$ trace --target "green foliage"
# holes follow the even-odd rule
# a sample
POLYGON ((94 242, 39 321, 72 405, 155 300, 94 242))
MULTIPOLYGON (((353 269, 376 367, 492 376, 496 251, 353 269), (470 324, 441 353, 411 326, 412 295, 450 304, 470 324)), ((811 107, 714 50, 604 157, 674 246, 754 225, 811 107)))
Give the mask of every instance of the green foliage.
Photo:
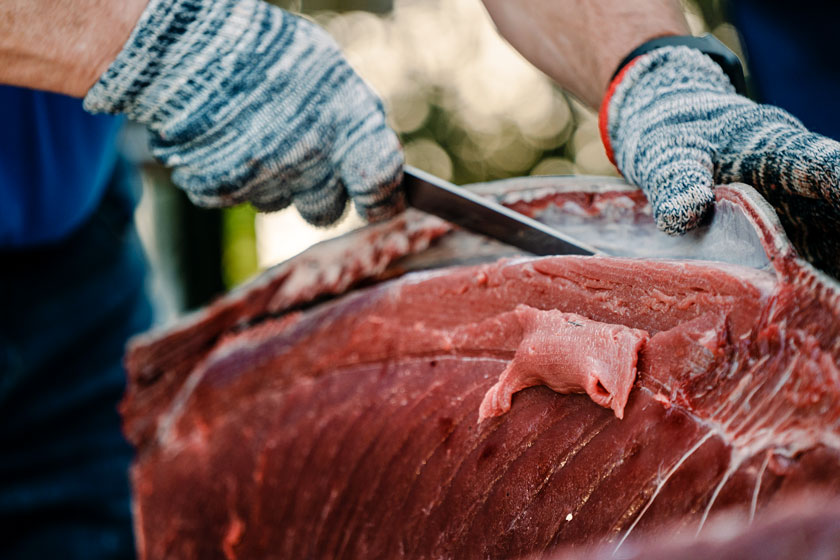
POLYGON ((227 209, 223 212, 222 231, 222 260, 223 280, 227 289, 234 287, 254 275, 258 270, 258 265, 256 245, 255 222, 256 211, 249 205, 240 205, 235 207, 227 209))

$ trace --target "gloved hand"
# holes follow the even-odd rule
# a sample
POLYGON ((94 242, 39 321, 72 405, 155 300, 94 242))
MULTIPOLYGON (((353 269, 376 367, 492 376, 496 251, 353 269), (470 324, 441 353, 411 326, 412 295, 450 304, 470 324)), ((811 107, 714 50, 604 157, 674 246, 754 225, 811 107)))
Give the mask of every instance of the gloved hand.
POLYGON ((651 204, 657 226, 669 234, 681 234, 694 227, 713 206, 713 185, 738 181, 752 185, 774 204, 788 223, 801 218, 803 197, 809 201, 804 212, 817 215, 840 210, 840 143, 807 131, 797 119, 777 107, 757 104, 737 94, 720 67, 700 51, 686 47, 664 47, 638 57, 615 78, 601 108, 601 132, 608 154, 626 178, 643 189, 651 204))
POLYGON ((399 188, 403 159, 398 140, 386 124, 382 103, 346 62, 332 38, 318 26, 259 0, 151 0, 120 54, 85 96, 85 107, 92 112, 124 113, 130 118, 148 126, 153 133, 150 149, 164 164, 175 167, 173 179, 198 205, 223 206, 250 200, 260 210, 280 210, 293 202, 306 220, 319 226, 331 223, 342 215, 349 195, 361 215, 370 220, 386 219, 403 207, 403 194, 399 188))

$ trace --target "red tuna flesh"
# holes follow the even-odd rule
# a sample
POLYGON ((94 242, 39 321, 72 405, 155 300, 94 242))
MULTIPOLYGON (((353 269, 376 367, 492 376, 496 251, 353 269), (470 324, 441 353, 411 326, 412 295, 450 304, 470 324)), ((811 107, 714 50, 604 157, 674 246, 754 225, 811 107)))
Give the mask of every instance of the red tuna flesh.
MULTIPOLYGON (((667 241, 646 256, 637 254, 653 223, 641 194, 616 184, 553 184, 547 179, 536 189, 507 188, 501 199, 541 219, 585 233, 592 230, 633 257, 496 258, 511 251, 413 214, 316 247, 178 326, 136 340, 127 358, 131 386, 122 407, 127 433, 139 450, 133 476, 138 544, 143 558, 496 558, 543 554, 560 547, 609 543, 613 548, 658 531, 701 535, 715 512, 735 507, 752 520, 774 502, 806 488, 835 496, 840 490, 840 371, 838 284, 797 258, 769 208, 747 187, 717 188, 719 219, 736 216, 763 248, 759 257, 735 243, 720 261, 658 259, 676 248, 667 241), (555 342, 571 361, 605 357, 624 375, 600 380, 614 399, 607 410, 585 395, 563 395, 539 385, 514 394, 509 412, 477 423, 484 396, 500 381, 508 393, 535 380, 553 382, 541 363, 555 342), (544 336, 570 317, 591 332, 578 342, 544 336), (401 274, 464 258, 492 262, 401 274), (634 367, 639 371, 624 405, 623 384, 634 367), (320 303, 360 283, 375 284, 320 303), (627 337, 621 344, 604 343, 603 337, 627 337)), ((506 397, 495 401, 494 413, 506 407, 506 397)), ((577 385, 598 392, 585 377, 577 385)), ((704 251, 700 240, 687 249, 704 251)))
POLYGON ((665 529, 660 535, 627 541, 618 552, 614 545, 603 545, 588 551, 572 550, 560 551, 547 557, 553 560, 669 560, 677 559, 684 560, 835 560, 840 557, 840 501, 827 501, 824 497, 802 494, 773 504, 756 519, 737 511, 726 512, 711 518, 701 535, 672 533, 665 529))

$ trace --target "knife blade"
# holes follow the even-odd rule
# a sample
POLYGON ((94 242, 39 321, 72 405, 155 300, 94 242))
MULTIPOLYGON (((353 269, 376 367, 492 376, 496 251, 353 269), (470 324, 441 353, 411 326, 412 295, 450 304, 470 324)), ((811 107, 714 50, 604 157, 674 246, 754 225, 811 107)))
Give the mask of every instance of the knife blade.
POLYGON ((595 248, 522 214, 411 166, 405 166, 403 184, 409 205, 415 208, 447 220, 475 233, 482 234, 539 256, 566 254, 590 256, 599 253, 595 248))

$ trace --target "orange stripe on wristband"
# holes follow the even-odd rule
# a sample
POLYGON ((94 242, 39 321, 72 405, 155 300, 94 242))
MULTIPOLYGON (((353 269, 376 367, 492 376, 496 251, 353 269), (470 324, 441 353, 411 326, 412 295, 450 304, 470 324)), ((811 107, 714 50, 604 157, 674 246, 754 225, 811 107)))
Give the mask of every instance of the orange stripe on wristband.
POLYGON ((610 84, 602 101, 599 112, 598 123, 601 140, 605 148, 606 154, 613 165, 617 167, 614 157, 614 152, 609 138, 608 129, 608 109, 609 103, 617 87, 627 72, 642 56, 639 56, 627 63, 613 79, 610 84))

